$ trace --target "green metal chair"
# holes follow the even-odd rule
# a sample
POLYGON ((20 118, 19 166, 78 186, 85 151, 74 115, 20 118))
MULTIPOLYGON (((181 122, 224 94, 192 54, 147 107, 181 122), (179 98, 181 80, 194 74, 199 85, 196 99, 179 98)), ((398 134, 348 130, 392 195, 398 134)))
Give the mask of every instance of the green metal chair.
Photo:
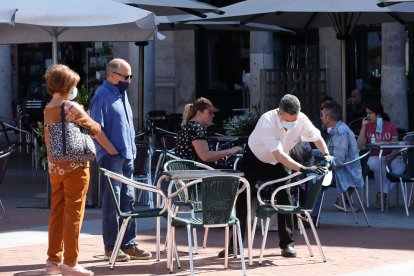
POLYGON ((327 174, 322 176, 312 175, 298 181, 277 187, 271 196, 270 205, 264 202, 261 197, 260 192, 267 187, 282 182, 284 182, 291 178, 300 174, 301 173, 295 173, 287 177, 267 182, 261 185, 257 193, 258 201, 260 205, 256 210, 253 226, 252 240, 254 239, 255 231, 257 223, 257 219, 265 219, 266 221, 263 239, 260 253, 259 264, 263 263, 262 262, 271 217, 276 214, 296 215, 301 233, 303 233, 305 241, 308 247, 311 257, 313 257, 313 253, 302 220, 308 222, 311 227, 315 240, 318 246, 324 262, 326 261, 314 224, 310 215, 316 203, 319 194, 323 186, 329 186, 332 180, 332 173, 330 170, 327 174), (278 205, 276 201, 276 194, 285 189, 300 185, 311 180, 315 180, 309 184, 308 191, 305 203, 303 207, 291 205, 278 205))
MULTIPOLYGON (((4 178, 5 173, 6 173, 8 161, 9 158, 11 153, 14 151, 12 148, 11 148, 1 151, 0 152, 0 184, 1 184, 4 178)), ((4 207, 0 197, 0 207, 3 214, 4 218, 6 222, 10 222, 4 207)), ((1 221, 1 217, 0 215, 0 219, 1 221)))
POLYGON ((101 171, 107 178, 106 184, 110 193, 119 218, 123 222, 120 229, 113 251, 109 262, 112 270, 115 265, 117 254, 120 248, 128 224, 131 219, 149 218, 152 217, 157 218, 156 233, 156 259, 160 260, 160 217, 164 215, 168 207, 168 200, 166 196, 162 191, 162 190, 154 186, 138 182, 103 168, 100 168, 101 171), (132 212, 125 212, 121 210, 119 202, 112 185, 112 180, 118 181, 125 185, 131 186, 139 190, 155 193, 161 198, 157 203, 157 208, 151 208, 136 210, 132 212))
POLYGON ((171 224, 170 233, 168 240, 168 251, 167 262, 171 272, 173 272, 172 252, 175 247, 175 228, 180 227, 187 227, 191 276, 194 275, 194 271, 192 247, 192 240, 191 229, 200 228, 212 228, 225 227, 225 261, 224 265, 227 269, 228 261, 229 227, 237 227, 237 236, 239 243, 243 274, 246 275, 245 263, 239 222, 238 218, 232 215, 232 212, 238 195, 246 189, 248 182, 244 178, 233 176, 215 176, 213 177, 208 177, 192 181, 184 185, 174 192, 168 198, 169 206, 168 210, 171 224), (200 218, 189 217, 185 218, 178 215, 181 213, 176 213, 172 205, 173 199, 177 197, 186 190, 195 185, 200 185, 203 198, 202 205, 202 210, 200 218))
MULTIPOLYGON (((198 186, 194 185, 184 190, 179 194, 173 204, 175 208, 175 212, 182 212, 180 213, 190 212, 192 217, 194 218, 196 212, 201 212, 201 200, 198 193, 198 186), (182 207, 187 207, 188 211, 178 210, 182 207)), ((164 171, 185 170, 191 170, 202 169, 213 170, 214 168, 199 162, 190 160, 182 159, 176 160, 170 160, 164 164, 164 171)), ((194 247, 196 255, 198 253, 198 249, 196 229, 193 229, 194 243, 194 247)), ((179 189, 181 186, 185 185, 185 181, 173 182, 173 184, 175 189, 179 189)), ((207 247, 206 246, 208 234, 208 229, 206 227, 203 242, 203 248, 207 247)), ((168 194, 171 194, 173 187, 169 187, 168 194)))
MULTIPOLYGON (((390 177, 391 181, 396 180, 400 182, 401 191, 403 199, 406 215, 409 216, 409 212, 408 208, 410 206, 414 182, 414 149, 412 148, 410 149, 404 149, 395 154, 389 155, 387 157, 387 162, 386 168, 388 177, 390 177), (398 174, 391 171, 390 168, 391 157, 395 155, 400 155, 398 154, 402 154, 404 159, 406 163, 406 168, 404 174, 398 174), (409 196, 408 191, 407 183, 411 183, 411 191, 409 196)), ((414 143, 414 134, 408 134, 403 137, 403 142, 408 143, 414 143)))

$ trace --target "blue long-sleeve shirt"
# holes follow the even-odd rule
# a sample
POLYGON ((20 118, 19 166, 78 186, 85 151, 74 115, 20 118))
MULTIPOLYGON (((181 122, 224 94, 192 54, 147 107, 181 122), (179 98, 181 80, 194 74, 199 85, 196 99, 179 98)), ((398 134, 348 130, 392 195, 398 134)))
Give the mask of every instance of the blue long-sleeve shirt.
MULTIPOLYGON (((96 91, 91 101, 91 105, 90 114, 91 118, 101 125, 103 131, 109 140, 123 157, 127 159, 134 159, 136 155, 135 135, 132 110, 125 91, 120 92, 117 87, 105 80, 101 86, 96 91)), ((96 157, 98 161, 107 153, 99 143, 96 143, 96 148, 97 152, 96 157)))
POLYGON ((354 134, 344 122, 338 121, 336 125, 328 134, 328 140, 327 145, 331 156, 334 156, 337 168, 334 169, 334 174, 336 182, 337 191, 341 193, 345 191, 350 187, 354 187, 358 188, 363 186, 364 184, 360 162, 354 162, 348 165, 341 167, 340 165, 344 163, 355 159, 359 157, 359 151, 354 134))

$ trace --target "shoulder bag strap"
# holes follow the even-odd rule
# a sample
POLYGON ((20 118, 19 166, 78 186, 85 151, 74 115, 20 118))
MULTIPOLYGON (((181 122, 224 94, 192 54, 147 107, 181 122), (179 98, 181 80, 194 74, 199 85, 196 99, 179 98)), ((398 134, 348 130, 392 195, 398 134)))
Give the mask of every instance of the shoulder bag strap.
POLYGON ((62 135, 62 139, 63 155, 66 155, 66 133, 65 116, 65 112, 64 105, 65 107, 65 102, 63 102, 61 106, 61 117, 62 135))

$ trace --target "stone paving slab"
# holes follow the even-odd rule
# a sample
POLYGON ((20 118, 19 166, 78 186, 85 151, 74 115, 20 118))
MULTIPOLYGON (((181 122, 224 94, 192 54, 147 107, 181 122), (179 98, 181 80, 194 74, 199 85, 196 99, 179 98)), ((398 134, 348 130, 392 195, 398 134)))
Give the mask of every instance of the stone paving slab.
MULTIPOLYGON (((317 247, 313 246, 314 257, 310 257, 306 246, 298 231, 295 232, 298 258, 282 258, 277 247, 277 233, 270 232, 262 266, 258 264, 258 257, 261 238, 257 235, 254 247, 254 262, 252 267, 248 267, 247 275, 342 275, 374 275, 368 273, 394 271, 398 268, 403 275, 410 275, 404 272, 412 271, 414 256, 414 237, 412 230, 402 229, 389 229, 347 226, 325 225, 318 229, 319 234, 327 260, 327 263, 323 262, 317 247)), ((160 263, 154 260, 142 261, 132 261, 125 263, 118 263, 114 270, 110 270, 107 262, 103 261, 102 239, 100 235, 83 234, 80 243, 80 255, 79 262, 94 271, 96 275, 164 275, 168 274, 165 268, 165 252, 162 252, 160 263)), ((10 247, 0 249, 0 275, 43 275, 46 256, 47 244, 44 239, 39 239, 41 243, 10 247)), ((218 230, 210 230, 207 249, 200 249, 200 254, 195 255, 195 263, 196 275, 241 275, 241 265, 238 259, 231 258, 228 270, 224 269, 222 259, 216 258, 216 254, 221 250, 225 232, 218 230)), ((186 235, 184 229, 179 229, 177 233, 179 249, 182 263, 182 271, 175 269, 175 275, 189 275, 188 254, 186 235)), ((146 230, 137 235, 140 247, 150 250, 155 254, 155 241, 154 230, 146 230)), ((0 234, 0 240, 4 241, 5 236, 8 232, 0 234)), ((18 237, 22 234, 16 231, 11 232, 18 237)), ((99 220, 89 222, 98 226, 99 220)), ((42 230, 43 235, 47 236, 46 228, 42 230)), ((200 233, 199 240, 200 245, 202 236, 200 233)), ((38 238, 32 235, 33 240, 38 238)))

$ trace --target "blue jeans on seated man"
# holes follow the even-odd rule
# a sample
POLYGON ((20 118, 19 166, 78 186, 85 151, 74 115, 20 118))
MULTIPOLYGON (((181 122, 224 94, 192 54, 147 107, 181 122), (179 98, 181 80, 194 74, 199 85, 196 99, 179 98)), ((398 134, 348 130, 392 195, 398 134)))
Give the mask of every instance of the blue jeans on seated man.
MULTIPOLYGON (((102 220, 103 238, 105 251, 112 251, 114 247, 119 231, 120 225, 116 210, 109 190, 106 183, 107 179, 103 174, 101 174, 102 196, 101 200, 102 206, 102 220)), ((129 178, 132 178, 133 172, 133 159, 125 159, 121 154, 113 155, 106 154, 98 163, 100 167, 104 168, 129 178)), ((120 182, 111 179, 112 185, 120 203, 121 210, 126 212, 134 210, 135 195, 132 187, 126 185, 122 185, 120 182)), ((121 249, 126 249, 135 245, 134 240, 136 237, 136 224, 134 219, 131 219, 126 230, 125 235, 121 244, 121 249)))

